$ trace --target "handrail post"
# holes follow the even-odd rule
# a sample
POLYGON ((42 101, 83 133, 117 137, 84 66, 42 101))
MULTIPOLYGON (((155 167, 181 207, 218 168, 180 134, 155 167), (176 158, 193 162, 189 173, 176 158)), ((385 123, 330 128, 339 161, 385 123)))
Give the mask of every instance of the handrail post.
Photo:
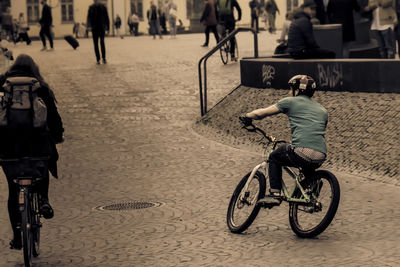
POLYGON ((207 71, 206 67, 207 59, 211 56, 222 47, 225 43, 229 41, 237 34, 242 31, 250 31, 253 33, 254 39, 254 57, 258 59, 258 38, 257 33, 254 29, 250 28, 237 28, 223 39, 210 51, 204 56, 201 58, 198 64, 199 86, 200 96, 200 100, 201 116, 204 116, 207 112, 207 71), (204 87, 203 85, 203 81, 201 71, 201 65, 204 60, 204 87))

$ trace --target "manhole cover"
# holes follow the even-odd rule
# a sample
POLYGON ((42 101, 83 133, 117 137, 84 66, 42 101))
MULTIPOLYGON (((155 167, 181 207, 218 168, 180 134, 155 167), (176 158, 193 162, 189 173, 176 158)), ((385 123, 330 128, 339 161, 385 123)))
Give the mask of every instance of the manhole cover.
POLYGON ((130 202, 116 203, 108 205, 97 207, 97 209, 102 210, 114 210, 118 211, 125 210, 136 210, 149 208, 153 207, 157 207, 162 205, 162 203, 156 202, 135 201, 134 201, 132 202, 130 202))

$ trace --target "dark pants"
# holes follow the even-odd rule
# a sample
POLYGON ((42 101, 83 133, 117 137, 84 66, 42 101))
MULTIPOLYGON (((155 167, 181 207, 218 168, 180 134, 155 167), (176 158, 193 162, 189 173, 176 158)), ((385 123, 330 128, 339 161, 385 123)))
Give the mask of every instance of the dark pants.
POLYGON ((206 35, 205 45, 208 45, 209 41, 210 30, 212 31, 215 37, 216 41, 216 43, 219 43, 219 36, 217 30, 217 26, 215 25, 207 25, 205 29, 205 37, 206 35))
POLYGON ((252 14, 251 19, 251 28, 255 29, 254 28, 254 23, 256 26, 255 30, 258 32, 259 30, 259 21, 258 16, 253 16, 252 14))
POLYGON ((93 40, 94 44, 94 48, 97 62, 98 61, 100 61, 100 56, 99 47, 98 43, 100 38, 100 42, 102 59, 106 59, 106 53, 104 40, 105 36, 105 31, 101 30, 93 30, 92 33, 93 40))
POLYGON ((389 27, 388 29, 380 31, 376 30, 373 31, 378 42, 380 54, 381 58, 389 59, 393 59, 395 57, 396 47, 393 30, 389 27))
POLYGON ((138 31, 139 23, 134 23, 132 24, 133 30, 133 32, 135 36, 138 36, 138 31))
POLYGON ((331 58, 335 58, 336 56, 335 52, 329 50, 318 48, 313 48, 311 49, 305 49, 301 51, 296 52, 292 52, 290 53, 293 58, 296 59, 316 59, 331 58))
POLYGON ((307 161, 301 157, 297 155, 294 151, 294 147, 289 144, 285 144, 275 150, 270 154, 269 159, 269 166, 268 173, 270 181, 270 192, 279 192, 282 188, 282 166, 295 167, 302 167, 304 175, 311 174, 317 168, 321 166, 323 162, 316 163, 312 163, 307 161))
POLYGON ((51 33, 50 26, 42 26, 39 34, 42 41, 43 46, 46 47, 46 36, 49 39, 50 47, 53 48, 53 41, 51 33))
POLYGON ((19 35, 16 41, 17 42, 21 41, 25 41, 27 44, 28 45, 31 43, 31 39, 29 37, 27 33, 19 33, 19 35))
POLYGON ((15 36, 14 37, 14 32, 13 25, 2 25, 2 27, 5 32, 8 37, 9 35, 10 41, 11 41, 15 43, 16 43, 15 36))
MULTIPOLYGON (((18 236, 20 234, 17 228, 18 223, 20 223, 20 216, 18 204, 19 200, 19 186, 12 180, 18 177, 18 172, 19 168, 13 164, 3 164, 2 168, 4 172, 7 179, 9 191, 8 206, 9 217, 14 234, 14 236, 18 236)), ((34 190, 38 191, 41 198, 48 200, 49 176, 48 167, 46 162, 43 167, 42 165, 39 170, 41 174, 42 178, 35 186, 34 190)))

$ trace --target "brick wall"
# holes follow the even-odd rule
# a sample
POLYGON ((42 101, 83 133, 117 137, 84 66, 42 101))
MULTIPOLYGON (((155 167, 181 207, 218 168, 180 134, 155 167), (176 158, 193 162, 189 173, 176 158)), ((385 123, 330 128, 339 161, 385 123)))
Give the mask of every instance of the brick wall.
MULTIPOLYGON (((398 148, 400 137, 400 94, 362 93, 340 92, 316 92, 314 99, 327 108, 329 115, 329 120, 326 137, 328 148, 328 158, 324 166, 329 169, 350 172, 389 183, 400 184, 400 154, 398 148)), ((197 122, 194 127, 196 131, 208 137, 229 145, 257 151, 261 150, 257 142, 259 137, 242 129, 237 117, 253 109, 264 107, 275 103, 280 99, 289 95, 289 91, 285 90, 265 89, 257 89, 242 86, 235 90, 197 122)), ((280 139, 290 140, 290 131, 287 117, 283 113, 257 122, 268 133, 280 139)))

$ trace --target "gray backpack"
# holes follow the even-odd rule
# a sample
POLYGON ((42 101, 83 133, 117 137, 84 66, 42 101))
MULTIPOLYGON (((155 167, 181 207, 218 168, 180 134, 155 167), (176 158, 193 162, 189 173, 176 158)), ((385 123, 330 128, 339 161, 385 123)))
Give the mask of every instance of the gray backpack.
POLYGON ((40 86, 40 84, 38 80, 32 77, 8 77, 3 86, 3 95, 0 102, 0 127, 4 127, 18 129, 41 128, 46 127, 47 117, 47 108, 43 100, 37 95, 37 91, 40 86))

